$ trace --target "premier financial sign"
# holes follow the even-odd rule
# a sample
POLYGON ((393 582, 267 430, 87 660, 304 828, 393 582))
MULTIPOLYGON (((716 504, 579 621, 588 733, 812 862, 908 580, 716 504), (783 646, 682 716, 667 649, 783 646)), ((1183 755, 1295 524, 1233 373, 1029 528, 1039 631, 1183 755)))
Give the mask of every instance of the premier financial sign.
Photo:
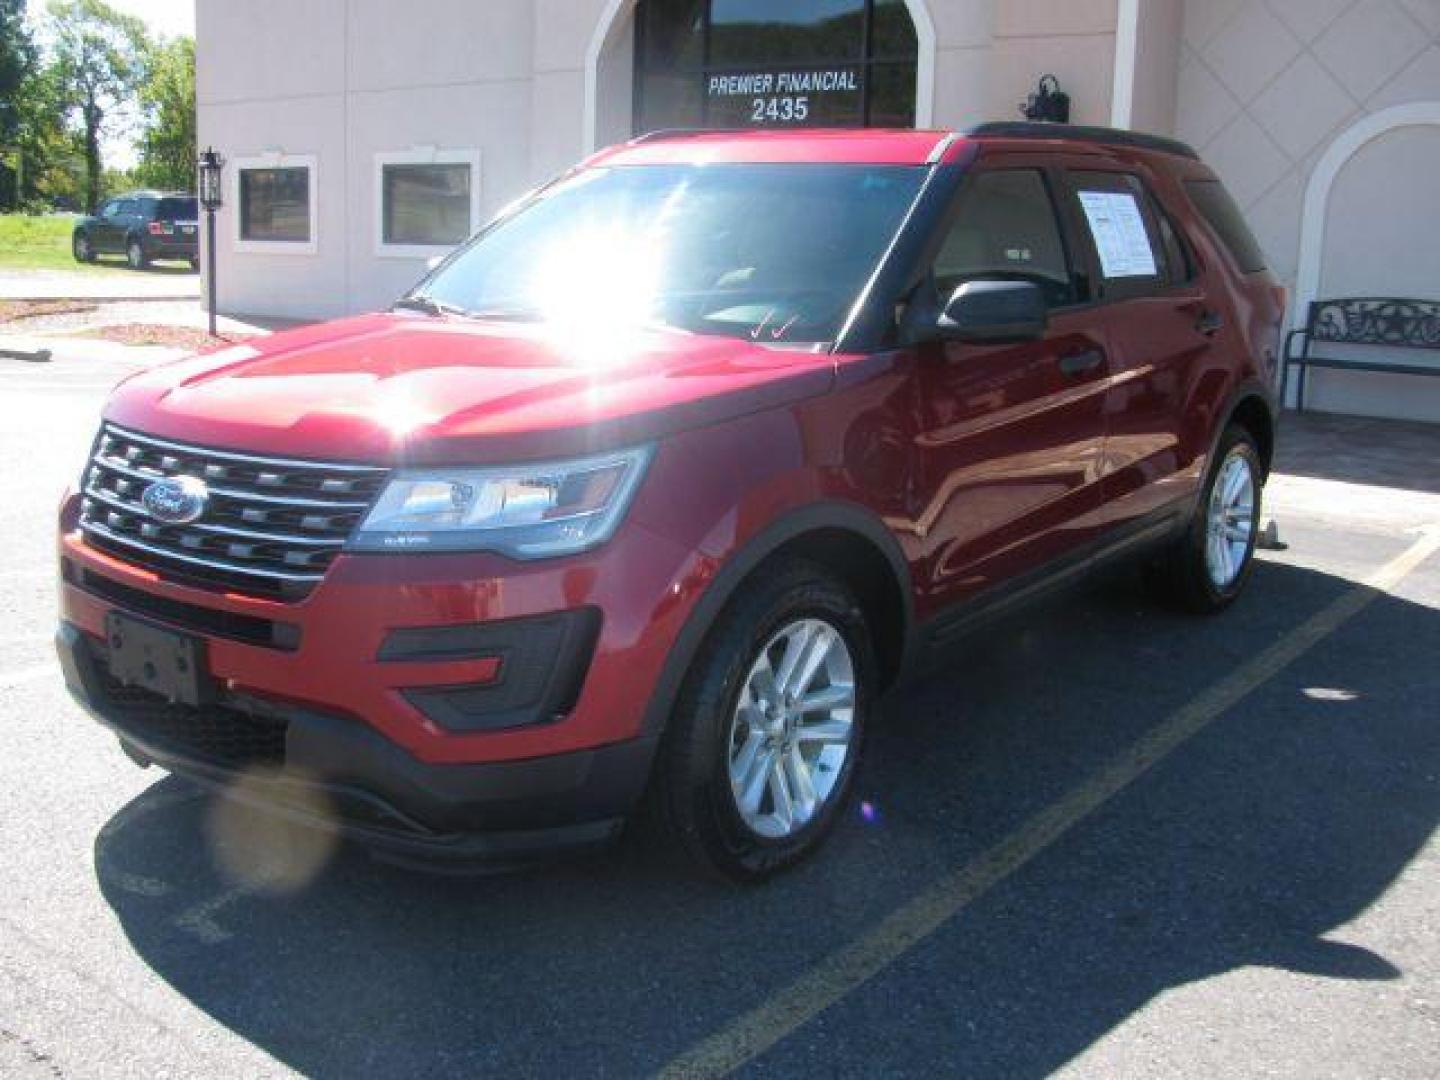
POLYGON ((752 124, 842 120, 840 115, 859 106, 861 86, 860 73, 855 67, 816 70, 789 70, 710 74, 706 80, 706 97, 710 99, 712 119, 718 113, 728 118, 739 112, 752 124))
POLYGON ((859 87, 857 72, 853 68, 821 71, 804 71, 758 72, 742 74, 716 74, 709 77, 707 92, 710 97, 801 94, 841 91, 858 91, 859 87))

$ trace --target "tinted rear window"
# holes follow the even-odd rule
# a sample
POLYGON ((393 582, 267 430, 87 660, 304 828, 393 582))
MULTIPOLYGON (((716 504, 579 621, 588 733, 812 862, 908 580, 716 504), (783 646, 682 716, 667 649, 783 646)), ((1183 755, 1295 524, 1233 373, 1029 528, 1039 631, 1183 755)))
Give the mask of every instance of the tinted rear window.
POLYGON ((1241 210, 1224 186, 1218 181, 1187 181, 1186 186, 1192 201, 1230 251, 1240 268, 1248 274, 1266 269, 1265 254, 1245 221, 1241 210))
POLYGON ((156 215, 158 220, 193 220, 197 218, 197 200, 193 198, 165 198, 160 200, 156 215))

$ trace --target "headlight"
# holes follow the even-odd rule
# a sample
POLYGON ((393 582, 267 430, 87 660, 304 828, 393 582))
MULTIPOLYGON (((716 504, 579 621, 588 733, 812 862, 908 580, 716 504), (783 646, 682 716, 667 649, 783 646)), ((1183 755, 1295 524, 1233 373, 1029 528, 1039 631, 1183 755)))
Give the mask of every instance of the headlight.
POLYGON ((348 546, 355 551, 493 551, 524 560, 574 554, 606 542, 620 523, 654 450, 649 445, 571 461, 477 468, 444 468, 401 470, 392 477, 348 546))

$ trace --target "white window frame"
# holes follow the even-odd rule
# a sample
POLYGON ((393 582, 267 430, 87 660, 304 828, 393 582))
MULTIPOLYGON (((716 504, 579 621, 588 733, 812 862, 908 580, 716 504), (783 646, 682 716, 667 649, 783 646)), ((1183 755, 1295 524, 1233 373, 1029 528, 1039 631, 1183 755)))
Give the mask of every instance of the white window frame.
POLYGON ((373 191, 374 251, 378 257, 424 259, 451 252, 460 244, 419 244, 387 243, 384 236, 384 169, 388 165, 466 164, 471 170, 468 239, 481 227, 481 155, 479 149, 443 149, 436 147, 415 147, 405 150, 377 152, 374 156, 373 191))
POLYGON ((315 255, 318 250, 319 209, 318 204, 318 156, 311 154, 285 154, 277 152, 236 158, 231 161, 231 204, 233 208, 233 250, 242 253, 299 255, 315 255), (302 167, 308 169, 309 240, 305 241, 290 241, 247 239, 242 236, 241 175, 243 171, 302 167))

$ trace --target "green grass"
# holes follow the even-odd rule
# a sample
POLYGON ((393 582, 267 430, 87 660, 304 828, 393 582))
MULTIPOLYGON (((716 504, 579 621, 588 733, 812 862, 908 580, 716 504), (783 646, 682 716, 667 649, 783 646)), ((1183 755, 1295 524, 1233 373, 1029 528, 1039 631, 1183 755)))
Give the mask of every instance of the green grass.
POLYGON ((9 214, 0 216, 0 270, 56 270, 101 273, 119 272, 124 264, 116 258, 89 265, 76 262, 71 253, 71 238, 75 219, 68 216, 36 216, 9 214))

